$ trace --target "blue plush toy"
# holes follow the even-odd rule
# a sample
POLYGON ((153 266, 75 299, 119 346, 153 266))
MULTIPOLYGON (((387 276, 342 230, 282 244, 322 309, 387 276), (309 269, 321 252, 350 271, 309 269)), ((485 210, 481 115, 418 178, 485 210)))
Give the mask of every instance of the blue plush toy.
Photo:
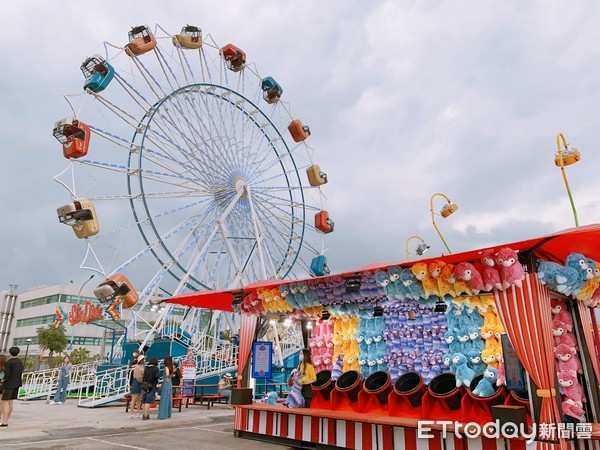
POLYGON ((267 396, 267 404, 271 404, 272 405, 277 403, 278 396, 277 392, 272 392, 269 392, 267 396))
MULTIPOLYGON (((577 253, 572 253, 567 256, 565 263, 565 267, 569 267, 576 270, 578 275, 576 280, 570 284, 568 284, 566 289, 562 293, 566 295, 570 295, 580 290, 590 277, 587 262, 585 256, 581 254, 577 253)), ((593 269, 592 271, 592 277, 593 275, 593 269)))
POLYGON ((462 329, 464 330, 460 330, 456 333, 457 339, 456 352, 466 354, 471 348, 471 342, 469 338, 469 334, 468 330, 462 329))
POLYGON ((537 276, 540 281, 540 283, 546 285, 549 289, 556 290, 559 285, 564 285, 568 279, 565 275, 565 271, 573 270, 570 268, 566 268, 558 263, 537 259, 538 264, 537 269, 537 276))
POLYGON ((317 292, 309 287, 305 294, 305 302, 310 306, 316 306, 320 304, 317 292))
POLYGON ((485 371, 482 380, 481 379, 477 386, 473 391, 473 394, 482 397, 488 397, 494 394, 496 390, 495 386, 497 378, 497 370, 492 367, 488 367, 485 371))
POLYGON ((377 271, 375 274, 375 278, 377 282, 385 291, 386 295, 389 300, 393 300, 394 296, 395 288, 393 283, 391 283, 389 277, 387 273, 382 271, 377 271))
MULTIPOLYGON (((472 327, 468 329, 469 338, 471 342, 471 349, 479 350, 480 351, 484 349, 485 347, 485 343, 481 337, 480 332, 480 328, 476 327, 472 327)), ((475 314, 479 315, 478 313, 475 314)))
POLYGON ((302 377, 302 371, 298 371, 293 377, 293 384, 283 404, 290 408, 301 408, 305 405, 304 398, 302 395, 302 385, 298 384, 298 380, 302 377))
POLYGON ((343 371, 343 362, 344 358, 342 354, 339 354, 333 366, 330 380, 335 381, 342 375, 343 371))
POLYGON ((388 275, 391 283, 393 283, 395 288, 395 298, 399 300, 405 300, 410 294, 406 287, 400 278, 403 269, 399 266, 393 266, 388 269, 388 275))
POLYGON ((408 269, 403 269, 400 278, 402 282, 407 289, 409 293, 408 297, 418 301, 422 297, 424 296, 424 291, 422 285, 416 278, 412 272, 408 269))
POLYGON ((448 369, 449 372, 455 372, 456 369, 452 361, 452 355, 451 353, 447 353, 443 355, 442 360, 443 366, 448 369))
POLYGON ((481 351, 475 349, 471 349, 467 354, 468 360, 468 366, 475 372, 476 376, 483 375, 487 367, 487 365, 481 361, 481 351))
POLYGON ((452 361, 456 368, 455 372, 456 376, 456 386, 459 387, 462 385, 469 386, 472 380, 475 376, 475 371, 468 367, 467 363, 467 359, 465 355, 461 353, 454 353, 452 361))
POLYGON ((456 338, 456 334, 454 331, 448 330, 444 335, 444 340, 445 342, 448 346, 451 352, 454 352, 454 349, 457 348, 456 338))

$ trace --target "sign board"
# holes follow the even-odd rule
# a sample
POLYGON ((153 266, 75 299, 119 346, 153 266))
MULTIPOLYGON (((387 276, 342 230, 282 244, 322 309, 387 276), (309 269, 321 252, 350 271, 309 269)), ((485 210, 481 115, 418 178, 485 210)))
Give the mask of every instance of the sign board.
POLYGON ((182 361, 180 369, 182 374, 182 395, 187 396, 193 397, 195 393, 195 389, 193 385, 195 384, 197 367, 195 358, 191 348, 189 348, 186 355, 185 359, 182 361))
POLYGON ((508 389, 522 391, 526 390, 525 383, 525 370, 520 361, 507 335, 503 333, 501 340, 504 362, 505 369, 506 385, 508 389))
POLYGON ((272 375, 272 342, 254 342, 253 345, 252 356, 253 354, 252 363, 252 378, 270 378, 272 375))

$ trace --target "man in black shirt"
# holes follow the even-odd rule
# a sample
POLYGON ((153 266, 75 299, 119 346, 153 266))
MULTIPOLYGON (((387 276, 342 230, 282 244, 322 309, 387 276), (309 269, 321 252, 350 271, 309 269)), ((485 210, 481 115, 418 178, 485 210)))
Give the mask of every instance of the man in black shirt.
POLYGON ((3 402, 2 407, 2 423, 0 423, 0 427, 8 427, 8 421, 13 410, 13 400, 17 399, 20 387, 22 386, 22 376, 24 368, 22 361, 17 357, 20 351, 19 347, 12 347, 8 350, 11 356, 9 360, 6 362, 4 370, 4 390, 2 394, 2 398, 3 402))

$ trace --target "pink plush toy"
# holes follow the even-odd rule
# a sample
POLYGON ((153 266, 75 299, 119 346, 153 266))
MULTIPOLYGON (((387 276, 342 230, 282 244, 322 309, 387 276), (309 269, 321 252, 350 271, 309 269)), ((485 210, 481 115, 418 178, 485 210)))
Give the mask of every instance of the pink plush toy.
POLYGON ((329 370, 333 369, 332 368, 332 356, 330 352, 328 350, 323 356, 322 360, 323 362, 324 369, 329 370))
POLYGON ((563 323, 567 331, 572 331, 573 323, 572 315, 567 311, 564 309, 558 313, 553 316, 553 320, 557 320, 563 323))
POLYGON ((559 385, 567 399, 570 399, 578 405, 578 406, 583 407, 583 402, 586 401, 584 392, 583 388, 579 383, 577 379, 577 375, 575 371, 570 370, 566 371, 560 371, 558 374, 558 379, 559 385))
POLYGON ((566 304, 562 301, 555 299, 551 299, 551 311, 553 315, 560 313, 562 311, 566 311, 566 304))
POLYGON ((483 271, 482 275, 485 286, 484 290, 491 291, 494 287, 498 289, 502 289, 502 284, 500 274, 498 270, 495 266, 494 257, 494 250, 490 249, 483 251, 481 255, 481 262, 483 267, 483 271))
POLYGON ((522 281, 524 278, 524 270, 517 257, 517 252, 507 247, 506 247, 499 250, 496 254, 494 258, 495 261, 498 266, 503 288, 505 289, 509 287, 513 284, 520 288, 522 287, 522 281))
POLYGON ((585 414, 585 410, 580 406, 576 402, 569 398, 562 402, 561 407, 564 415, 574 418, 580 422, 586 422, 585 414))
POLYGON ((559 344, 554 350, 555 357, 558 361, 558 370, 560 371, 571 370, 581 374, 583 373, 582 365, 581 362, 576 354, 575 348, 568 346, 564 344, 559 344))
POLYGON ((477 295, 480 291, 484 290, 485 286, 483 279, 481 275, 472 264, 464 262, 456 264, 454 272, 456 279, 466 281, 471 289, 474 295, 477 295))
POLYGON ((574 334, 568 331, 564 331, 564 328, 557 328, 556 330, 552 329, 552 334, 557 333, 554 337, 554 345, 557 346, 564 344, 574 348, 575 350, 579 350, 579 346, 577 343, 577 339, 574 334))
POLYGON ((497 372, 497 378, 496 385, 499 387, 506 384, 505 367, 502 353, 498 351, 497 350, 496 357, 496 358, 499 364, 497 372))

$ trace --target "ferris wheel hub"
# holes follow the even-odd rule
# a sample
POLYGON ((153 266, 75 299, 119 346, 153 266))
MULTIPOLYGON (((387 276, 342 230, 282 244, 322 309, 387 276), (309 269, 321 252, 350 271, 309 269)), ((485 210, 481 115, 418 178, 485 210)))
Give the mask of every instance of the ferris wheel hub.
POLYGON ((236 177, 233 181, 235 193, 238 194, 242 193, 241 194, 240 198, 244 198, 243 199, 247 198, 247 196, 249 192, 249 188, 248 184, 246 180, 240 177, 236 177))

